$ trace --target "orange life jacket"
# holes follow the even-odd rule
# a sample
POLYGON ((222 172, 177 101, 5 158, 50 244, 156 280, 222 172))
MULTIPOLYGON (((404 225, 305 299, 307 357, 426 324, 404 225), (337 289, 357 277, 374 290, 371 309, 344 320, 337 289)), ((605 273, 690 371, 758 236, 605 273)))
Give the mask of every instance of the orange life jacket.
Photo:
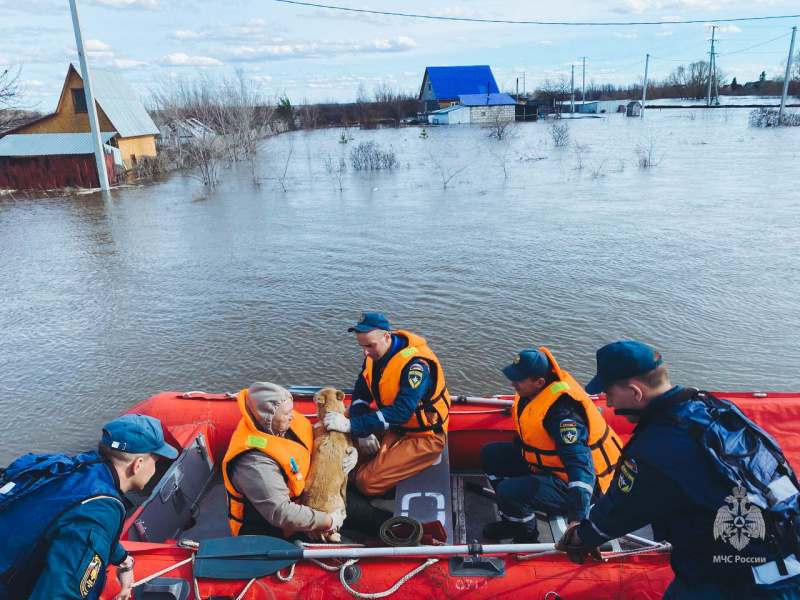
MULTIPOLYGON (((523 408, 522 414, 517 414, 520 399, 517 395, 511 410, 513 420, 518 433, 522 441, 524 458, 533 472, 549 472, 568 483, 566 470, 557 453, 555 443, 544 426, 544 419, 549 409, 558 398, 565 394, 582 404, 587 417, 589 430, 588 443, 592 453, 596 477, 601 490, 605 492, 611 483, 615 467, 623 445, 616 433, 609 426, 596 406, 575 379, 560 368, 550 352, 545 347, 539 348, 548 358, 556 380, 544 389, 523 408)), ((569 426, 565 425, 564 435, 569 435, 569 426)))
POLYGON ((286 438, 265 433, 256 427, 245 405, 247 389, 239 391, 237 398, 242 418, 233 434, 226 454, 223 461, 222 472, 228 500, 228 518, 232 534, 236 537, 244 521, 244 512, 246 499, 233 485, 230 478, 230 468, 236 458, 246 451, 259 450, 276 461, 283 471, 292 500, 299 497, 304 488, 306 478, 309 472, 311 451, 313 443, 313 429, 309 419, 296 412, 289 428, 301 443, 286 438))
POLYGON ((399 330, 392 332, 407 341, 407 346, 391 357, 381 372, 376 374, 377 379, 373 378, 374 363, 371 358, 366 357, 364 370, 362 374, 378 407, 382 409, 392 404, 400 390, 402 371, 410 361, 416 358, 424 359, 430 370, 430 376, 433 383, 433 392, 427 400, 422 400, 409 420, 399 428, 403 433, 413 436, 431 435, 447 431, 449 426, 450 397, 446 385, 445 377, 440 362, 427 345, 426 340, 415 334, 406 331, 399 330))

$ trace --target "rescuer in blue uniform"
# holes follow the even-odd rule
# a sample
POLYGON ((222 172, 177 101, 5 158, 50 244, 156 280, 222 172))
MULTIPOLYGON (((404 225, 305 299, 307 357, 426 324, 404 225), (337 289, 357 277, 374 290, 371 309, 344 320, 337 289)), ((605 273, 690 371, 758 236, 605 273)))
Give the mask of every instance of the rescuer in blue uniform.
POLYGON ((487 524, 482 534, 489 539, 513 538, 514 543, 529 543, 537 541, 538 535, 534 510, 553 515, 566 515, 569 522, 577 523, 587 515, 592 498, 598 497, 608 486, 622 444, 584 391, 570 375, 561 369, 547 349, 525 348, 503 372, 517 393, 511 413, 519 437, 513 442, 491 442, 482 446, 480 455, 482 466, 496 492, 500 521, 487 524))
POLYGON ((365 358, 353 392, 348 419, 343 414, 328 412, 323 423, 327 429, 349 433, 358 439, 361 456, 372 456, 358 468, 355 479, 358 488, 364 495, 373 496, 383 494, 394 488, 396 484, 429 466, 437 460, 445 447, 450 401, 441 364, 424 339, 408 331, 392 330, 386 317, 379 313, 365 313, 349 331, 354 333, 365 358), (370 409, 374 401, 377 410, 370 409))
POLYGON ((597 374, 585 388, 590 394, 605 391, 608 406, 637 426, 623 452, 612 485, 580 524, 569 527, 557 545, 579 564, 601 544, 652 523, 655 539, 672 543, 671 564, 675 578, 663 597, 668 600, 773 598, 778 599, 800 599, 800 541, 798 481, 776 442, 750 420, 732 403, 693 389, 672 385, 660 354, 645 344, 625 341, 606 345, 597 352, 597 374), (758 468, 741 468, 754 463, 758 468))
POLYGON ((128 600, 132 592, 134 560, 118 542, 129 503, 123 494, 143 489, 155 472, 158 457, 174 459, 178 454, 177 450, 165 443, 160 421, 150 416, 131 414, 117 418, 106 425, 97 451, 71 457, 61 454, 22 456, 4 470, 0 479, 0 529, 3 539, 0 555, 0 600, 48 600, 97 599, 103 591, 107 564, 115 564, 121 590, 114 600, 128 600))

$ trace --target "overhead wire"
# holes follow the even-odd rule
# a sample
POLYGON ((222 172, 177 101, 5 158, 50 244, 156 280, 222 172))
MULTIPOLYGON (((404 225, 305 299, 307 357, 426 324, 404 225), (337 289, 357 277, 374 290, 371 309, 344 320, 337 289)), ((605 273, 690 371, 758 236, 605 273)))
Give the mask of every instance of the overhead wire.
POLYGON ((791 34, 786 32, 785 34, 764 42, 739 50, 731 52, 727 52, 721 55, 727 57, 736 54, 745 52, 750 49, 759 47, 770 43, 788 36, 791 34))
POLYGON ((360 9, 331 5, 327 5, 296 0, 274 0, 274 1, 288 4, 348 12, 433 20, 468 22, 503 24, 536 25, 581 26, 625 26, 648 25, 667 25, 758 21, 793 18, 800 18, 800 14, 756 17, 748 17, 720 19, 682 20, 645 21, 626 21, 600 22, 515 20, 497 19, 487 19, 430 15, 366 9, 360 9))

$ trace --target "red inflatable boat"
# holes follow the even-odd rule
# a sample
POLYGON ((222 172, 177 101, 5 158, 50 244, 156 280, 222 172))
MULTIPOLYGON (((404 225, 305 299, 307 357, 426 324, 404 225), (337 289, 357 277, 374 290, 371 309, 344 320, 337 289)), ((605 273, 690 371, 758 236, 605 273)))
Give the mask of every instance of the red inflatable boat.
MULTIPOLYGON (((551 548, 565 526, 564 518, 539 518, 540 544, 535 550, 505 546, 497 553, 479 545, 482 526, 498 517, 479 466, 479 449, 485 442, 512 439, 514 430, 509 414, 510 396, 454 399, 447 449, 440 462, 398 486, 394 503, 394 515, 440 521, 447 537, 446 545, 388 549, 414 552, 413 556, 346 557, 344 549, 364 550, 356 545, 308 546, 305 559, 287 561, 283 570, 262 576, 250 571, 255 561, 247 554, 215 564, 202 556, 214 553, 212 538, 235 543, 244 538, 230 538, 219 466, 240 416, 235 398, 226 394, 164 392, 146 399, 127 411, 159 417, 165 427, 168 442, 183 450, 178 459, 163 465, 125 524, 121 542, 135 558, 136 599, 151 600, 232 599, 241 600, 380 598, 439 598, 602 599, 659 599, 673 577, 669 565, 669 547, 654 540, 648 527, 602 548, 605 561, 576 566, 551 548), (455 556, 443 550, 475 541, 479 542, 455 556), (310 560, 311 550, 335 557, 310 560), (244 575, 230 579, 238 564, 244 575), (213 564, 224 565, 217 573, 213 564)), ((778 440, 791 463, 800 465, 800 437, 795 433, 800 417, 800 395, 794 393, 718 393, 734 402, 778 440)), ((314 419, 313 388, 292 388, 296 410, 314 419)), ((633 427, 607 410, 604 417, 625 440, 633 427)), ((110 600, 119 590, 111 570, 103 599, 110 600)))

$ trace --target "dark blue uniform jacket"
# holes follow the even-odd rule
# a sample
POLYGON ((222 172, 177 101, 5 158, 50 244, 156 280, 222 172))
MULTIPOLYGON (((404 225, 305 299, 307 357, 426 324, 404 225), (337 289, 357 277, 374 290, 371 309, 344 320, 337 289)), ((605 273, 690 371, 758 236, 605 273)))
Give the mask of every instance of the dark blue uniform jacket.
MULTIPOLYGON (((373 401, 373 397, 363 376, 366 360, 363 364, 355 385, 350 411, 352 434, 357 437, 365 437, 393 426, 403 426, 413 415, 418 405, 423 399, 431 396, 433 392, 428 364, 423 359, 412 359, 404 368, 401 374, 400 391, 392 404, 377 412, 371 412, 370 405, 373 401), (422 369, 422 379, 414 388, 409 381, 408 372, 412 365, 420 365, 422 369)), ((398 336, 392 335, 392 347, 382 359, 373 363, 375 368, 381 371, 395 354, 406 347, 406 341, 398 336)))
POLYGON ((716 469, 699 441, 678 429, 676 418, 691 419, 693 410, 701 410, 701 401, 691 400, 670 406, 664 402, 683 388, 676 387, 651 401, 623 451, 615 476, 607 492, 593 507, 578 529, 579 538, 596 547, 610 539, 618 537, 652 523, 656 540, 666 540, 672 544, 671 567, 678 577, 691 586, 707 583, 727 582, 752 573, 751 566, 775 559, 768 541, 751 537, 746 546, 740 551, 715 539, 715 519, 733 493, 731 482, 716 469), (739 557, 733 565, 716 555, 739 557))

